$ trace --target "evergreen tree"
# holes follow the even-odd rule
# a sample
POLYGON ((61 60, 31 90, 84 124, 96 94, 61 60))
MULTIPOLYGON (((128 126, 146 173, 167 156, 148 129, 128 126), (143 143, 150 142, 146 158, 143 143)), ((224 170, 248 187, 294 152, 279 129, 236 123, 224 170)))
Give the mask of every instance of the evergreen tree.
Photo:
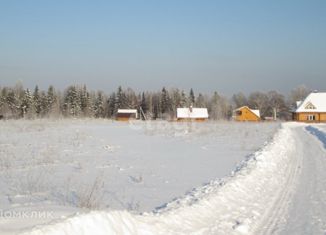
POLYGON ((170 100, 169 98, 170 103, 169 105, 171 110, 170 113, 171 115, 175 115, 177 111, 177 108, 180 107, 181 99, 181 95, 179 89, 171 89, 170 94, 170 100))
POLYGON ((194 105, 195 103, 195 97, 193 89, 191 88, 189 95, 189 100, 190 104, 188 105, 194 105))
POLYGON ((51 87, 50 85, 48 89, 47 96, 48 110, 51 110, 52 108, 52 107, 56 101, 56 97, 54 88, 51 84, 51 87))
POLYGON ((49 112, 48 105, 48 98, 45 92, 43 91, 41 91, 40 94, 40 113, 41 117, 45 117, 48 113, 49 112))
POLYGON ((80 104, 81 112, 82 112, 84 116, 89 116, 90 112, 91 104, 90 95, 87 89, 85 84, 80 92, 80 104))
POLYGON ((0 89, 0 115, 4 115, 1 113, 4 113, 5 100, 6 96, 6 90, 7 89, 4 88, 0 89))
POLYGON ((9 89, 7 87, 3 87, 5 88, 2 88, 1 93, 1 101, 2 105, 1 106, 3 110, 7 104, 6 102, 8 91, 9 93, 9 89))
POLYGON ((33 100, 33 96, 30 91, 29 89, 26 89, 23 98, 22 96, 21 109, 21 113, 22 117, 25 117, 32 118, 35 113, 33 100))
POLYGON ((49 86, 47 93, 47 98, 46 98, 47 100, 46 113, 50 115, 51 114, 53 114, 55 108, 55 104, 56 105, 58 100, 56 99, 58 99, 55 93, 55 90, 53 86, 51 86, 53 85, 49 86))
POLYGON ((144 91, 141 96, 141 102, 140 106, 144 113, 146 113, 148 111, 148 107, 145 96, 145 95, 144 91))
POLYGON ((58 94, 52 85, 50 86, 49 87, 47 93, 47 113, 48 117, 59 117, 62 113, 62 107, 60 106, 61 98, 62 98, 59 92, 58 94))
POLYGON ((94 114, 96 118, 101 118, 105 116, 104 113, 104 103, 103 96, 102 92, 98 92, 96 98, 94 105, 94 114))
POLYGON ((195 103, 196 107, 198 107, 202 108, 206 107, 205 100, 204 96, 200 93, 199 94, 197 98, 195 103))
POLYGON ((18 118, 19 117, 21 113, 20 110, 20 106, 21 108, 19 97, 15 94, 14 90, 10 89, 7 94, 6 99, 6 103, 8 106, 10 114, 8 115, 14 118, 18 118))
POLYGON ((79 96, 77 90, 75 86, 70 86, 67 90, 66 95, 64 100, 64 104, 65 110, 67 115, 76 116, 78 116, 79 115, 81 110, 80 105, 80 101, 79 96))
POLYGON ((117 91, 115 99, 116 99, 115 102, 115 109, 114 113, 117 113, 117 110, 120 109, 124 108, 128 108, 128 106, 126 100, 126 96, 121 86, 119 86, 117 91))
POLYGON ((33 97, 33 102, 35 110, 37 116, 39 116, 41 112, 41 101, 40 97, 39 90, 38 86, 36 85, 34 90, 33 97))
POLYGON ((180 103, 180 107, 186 107, 188 105, 188 101, 186 96, 183 90, 181 93, 180 103))
POLYGON ((110 96, 107 102, 108 102, 108 117, 110 118, 114 116, 115 112, 115 108, 116 96, 114 92, 110 95, 110 96))
POLYGON ((170 112, 171 111, 171 107, 170 98, 168 92, 165 88, 166 87, 163 87, 160 98, 160 108, 161 108, 160 110, 162 114, 166 114, 170 112))
POLYGON ((153 94, 147 92, 146 94, 145 92, 145 98, 147 106, 147 109, 146 114, 147 118, 153 118, 153 94))
POLYGON ((152 100, 154 101, 152 102, 153 108, 153 118, 156 119, 162 116, 161 114, 160 99, 158 95, 156 94, 154 94, 152 100))

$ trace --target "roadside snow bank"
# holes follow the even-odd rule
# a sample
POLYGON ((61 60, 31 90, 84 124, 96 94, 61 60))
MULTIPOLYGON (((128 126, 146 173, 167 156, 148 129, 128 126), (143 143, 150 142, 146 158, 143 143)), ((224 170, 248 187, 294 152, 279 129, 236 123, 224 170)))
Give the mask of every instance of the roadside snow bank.
POLYGON ((266 217, 273 209, 280 195, 288 185, 288 179, 296 166, 295 143, 290 125, 284 124, 274 137, 272 142, 246 160, 227 179, 213 181, 199 189, 189 192, 185 197, 176 200, 153 212, 140 215, 125 211, 95 212, 84 214, 69 218, 63 221, 43 226, 37 227, 33 230, 25 233, 33 235, 44 234, 56 235, 67 234, 73 235, 90 234, 140 234, 144 235, 155 234, 249 234, 254 232, 266 222, 266 217))

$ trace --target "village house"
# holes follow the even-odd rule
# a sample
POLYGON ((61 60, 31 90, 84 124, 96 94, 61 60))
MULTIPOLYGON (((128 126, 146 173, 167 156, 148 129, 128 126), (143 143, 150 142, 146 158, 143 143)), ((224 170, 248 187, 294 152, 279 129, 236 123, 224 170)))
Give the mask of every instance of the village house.
POLYGON ((194 108, 191 106, 188 108, 177 108, 177 121, 204 121, 208 120, 208 113, 207 108, 194 108))
POLYGON ((118 109, 116 116, 116 120, 121 121, 128 121, 132 119, 138 119, 138 113, 137 109, 118 109))
POLYGON ((304 122, 326 122, 326 92, 313 92, 308 95, 304 101, 297 101, 297 108, 293 114, 293 118, 295 121, 304 122))
POLYGON ((233 119, 237 121, 260 121, 261 119, 260 115, 260 111, 259 110, 255 110, 251 109, 247 106, 243 106, 233 111, 233 119))

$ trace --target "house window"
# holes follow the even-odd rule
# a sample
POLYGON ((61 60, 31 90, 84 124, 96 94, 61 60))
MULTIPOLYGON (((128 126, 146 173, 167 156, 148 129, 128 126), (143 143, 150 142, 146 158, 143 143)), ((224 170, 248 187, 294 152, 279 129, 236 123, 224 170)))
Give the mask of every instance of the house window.
POLYGON ((315 121, 316 120, 315 115, 308 115, 307 118, 308 121, 315 121))
POLYGON ((242 114, 242 111, 238 110, 237 112, 236 110, 236 115, 239 116, 243 115, 242 114))

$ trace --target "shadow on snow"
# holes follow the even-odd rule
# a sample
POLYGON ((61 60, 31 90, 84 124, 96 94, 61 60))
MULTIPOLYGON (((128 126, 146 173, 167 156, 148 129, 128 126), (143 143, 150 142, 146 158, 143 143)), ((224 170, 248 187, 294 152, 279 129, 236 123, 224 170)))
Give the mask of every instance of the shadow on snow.
POLYGON ((326 149, 326 133, 325 133, 314 127, 310 126, 306 127, 306 130, 311 134, 315 136, 322 142, 325 149, 326 149))

